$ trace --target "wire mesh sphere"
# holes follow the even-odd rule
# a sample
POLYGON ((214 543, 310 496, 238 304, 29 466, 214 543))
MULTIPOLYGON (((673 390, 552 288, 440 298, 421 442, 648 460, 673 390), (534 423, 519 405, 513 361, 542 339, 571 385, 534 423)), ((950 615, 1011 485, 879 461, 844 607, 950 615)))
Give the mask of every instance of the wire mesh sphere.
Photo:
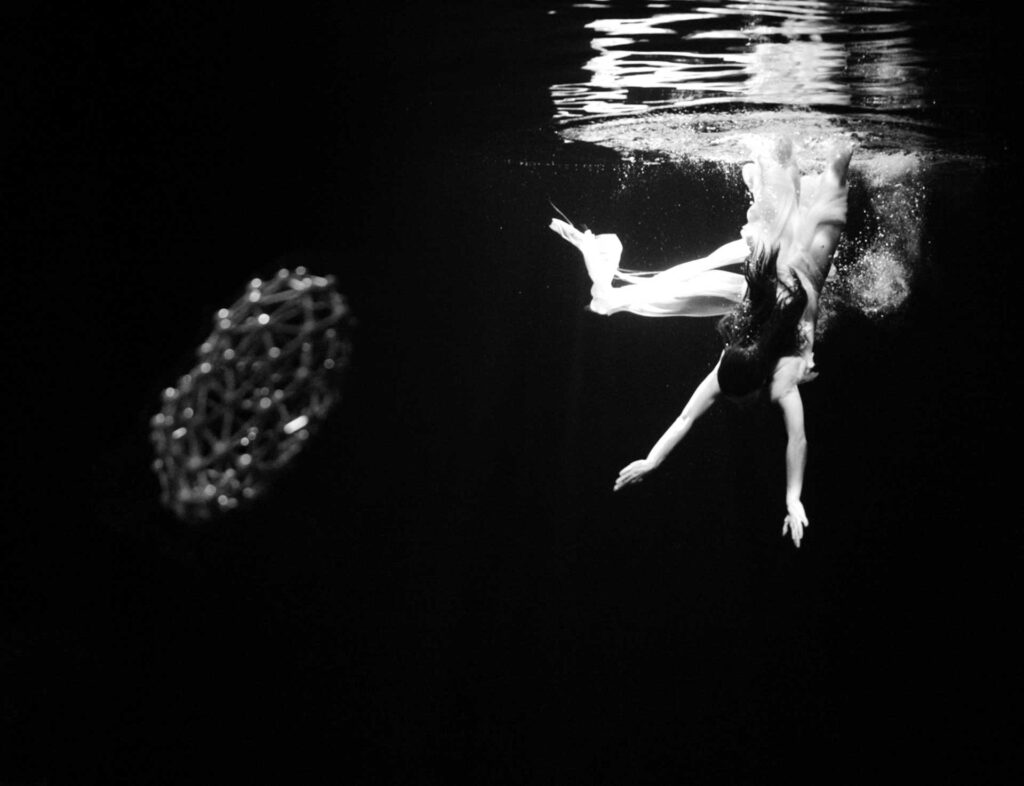
POLYGON ((281 270, 270 280, 253 279, 242 297, 230 307, 216 312, 213 331, 197 350, 196 365, 173 386, 163 390, 161 410, 151 419, 151 438, 157 455, 153 467, 161 482, 161 502, 183 520, 208 519, 258 498, 279 471, 297 455, 339 399, 341 378, 350 361, 352 320, 345 298, 336 291, 333 277, 317 277, 300 267, 293 271, 281 270))

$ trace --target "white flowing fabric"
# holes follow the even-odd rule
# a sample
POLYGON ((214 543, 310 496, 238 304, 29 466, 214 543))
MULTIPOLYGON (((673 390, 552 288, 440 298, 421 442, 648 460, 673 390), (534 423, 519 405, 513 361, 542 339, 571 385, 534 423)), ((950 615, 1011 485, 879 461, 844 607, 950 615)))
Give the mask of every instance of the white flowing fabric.
POLYGON ((777 266, 780 280, 787 280, 796 269, 808 276, 817 294, 824 283, 831 261, 831 254, 824 256, 811 253, 816 236, 823 225, 845 226, 847 214, 848 184, 833 172, 828 171, 800 176, 789 143, 781 142, 773 155, 763 156, 743 166, 743 177, 754 200, 747 213, 748 222, 741 230, 741 235, 757 250, 778 249, 777 266))
POLYGON ((561 219, 552 219, 550 228, 581 250, 592 283, 590 310, 603 315, 624 311, 644 316, 713 316, 727 314, 742 300, 746 290, 744 275, 719 269, 727 266, 741 264, 751 252, 747 241, 740 239, 724 245, 707 257, 677 265, 663 271, 649 274, 628 272, 618 268, 623 247, 615 234, 594 235, 590 230, 582 232, 561 219), (612 287, 613 279, 625 282, 624 286, 612 287))
POLYGON ((792 143, 784 138, 777 141, 772 150, 743 166, 743 178, 753 199, 738 240, 725 244, 709 256, 654 273, 636 273, 619 268, 622 246, 616 235, 582 232, 566 221, 552 218, 550 228, 581 250, 592 284, 590 310, 603 315, 624 311, 646 316, 715 316, 729 313, 746 295, 746 281, 741 272, 726 271, 721 268, 742 265, 750 254, 776 251, 779 280, 788 280, 798 271, 807 275, 813 287, 815 300, 828 272, 831 256, 811 253, 819 228, 824 224, 845 225, 848 189, 845 180, 828 171, 801 177, 792 155, 792 143), (613 286, 613 281, 622 282, 623 286, 613 286))

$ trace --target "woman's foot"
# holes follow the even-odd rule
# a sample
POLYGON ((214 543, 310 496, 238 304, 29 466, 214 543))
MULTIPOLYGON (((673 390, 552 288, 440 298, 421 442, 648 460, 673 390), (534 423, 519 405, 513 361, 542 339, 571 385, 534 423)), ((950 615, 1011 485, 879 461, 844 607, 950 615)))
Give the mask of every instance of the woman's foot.
POLYGON ((594 235, 590 230, 582 232, 566 222, 559 219, 552 219, 550 228, 569 242, 579 248, 583 255, 588 274, 592 282, 591 295, 595 298, 601 298, 611 290, 611 284, 620 262, 623 247, 615 234, 594 235))

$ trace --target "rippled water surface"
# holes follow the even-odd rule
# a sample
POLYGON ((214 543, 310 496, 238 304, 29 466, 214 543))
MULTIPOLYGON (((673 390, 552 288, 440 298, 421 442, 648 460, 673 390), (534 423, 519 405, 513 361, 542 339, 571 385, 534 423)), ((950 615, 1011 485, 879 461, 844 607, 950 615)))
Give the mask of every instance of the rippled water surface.
POLYGON ((607 3, 577 3, 576 12, 591 11, 597 18, 582 22, 592 34, 593 57, 584 65, 590 79, 551 86, 558 118, 629 113, 653 108, 688 107, 725 102, 770 103, 897 110, 917 109, 927 105, 927 59, 915 34, 925 16, 922 2, 911 0, 881 0, 875 3, 793 2, 730 2, 717 5, 697 2, 648 2, 639 16, 607 3))
MULTIPOLYGON (((711 4, 692 0, 634 5, 610 2, 578 3, 548 12, 589 38, 590 54, 579 63, 578 79, 550 84, 553 125, 564 141, 588 143, 616 151, 625 163, 681 166, 682 181, 701 178, 696 168, 711 163, 734 175, 771 138, 790 137, 803 172, 820 170, 831 147, 842 139, 856 148, 850 171, 859 203, 837 256, 836 277, 827 295, 870 316, 891 314, 902 306, 925 255, 920 236, 935 171, 985 161, 980 147, 948 119, 976 110, 983 98, 979 91, 954 87, 980 53, 967 47, 947 52, 939 42, 950 40, 950 20, 918 0, 881 0, 849 3, 802 0, 711 4)), ((746 198, 737 185, 737 200, 746 198)), ((821 325, 829 324, 827 308, 821 325)))
POLYGON ((948 89, 960 79, 959 69, 975 52, 942 50, 951 22, 926 3, 904 0, 848 3, 819 1, 707 3, 681 0, 633 6, 615 3, 582 3, 549 12, 568 16, 590 36, 590 56, 581 66, 581 78, 550 85, 554 119, 566 137, 625 149, 728 161, 745 157, 748 134, 785 123, 791 135, 808 139, 806 156, 816 157, 814 138, 844 132, 869 150, 908 151, 946 157, 962 152, 963 141, 942 126, 942 119, 981 100, 970 88, 948 89), (964 106, 950 107, 950 97, 964 106))

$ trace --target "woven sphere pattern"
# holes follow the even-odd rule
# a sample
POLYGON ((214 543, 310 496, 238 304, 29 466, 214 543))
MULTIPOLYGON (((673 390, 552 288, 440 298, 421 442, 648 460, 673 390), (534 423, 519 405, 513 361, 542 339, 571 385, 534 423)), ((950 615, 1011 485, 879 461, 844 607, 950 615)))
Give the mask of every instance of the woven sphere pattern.
POLYGON ((309 275, 301 266, 293 271, 281 270, 270 280, 253 279, 237 303, 214 314, 214 330, 197 350, 196 365, 162 393, 160 411, 151 418, 151 440, 157 453, 153 466, 161 485, 161 502, 183 520, 208 519, 259 498, 275 475, 299 453, 340 398, 341 378, 350 361, 352 320, 345 298, 336 291, 334 278, 309 275))

